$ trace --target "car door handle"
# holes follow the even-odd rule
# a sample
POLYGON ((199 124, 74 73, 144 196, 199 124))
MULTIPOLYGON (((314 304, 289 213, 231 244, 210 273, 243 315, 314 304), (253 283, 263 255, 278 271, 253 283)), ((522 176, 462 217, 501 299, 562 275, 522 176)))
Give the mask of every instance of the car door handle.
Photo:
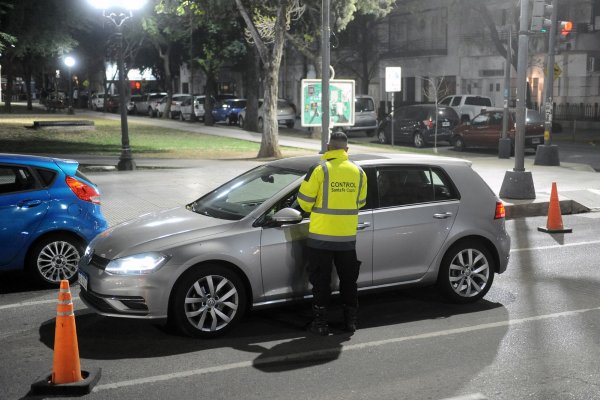
POLYGON ((18 201, 17 205, 22 208, 28 208, 35 207, 41 204, 43 202, 40 200, 24 200, 19 202, 18 201))
POLYGON ((370 222, 366 222, 362 223, 359 223, 357 227, 358 230, 362 230, 367 228, 371 226, 370 222))
POLYGON ((433 218, 438 219, 446 219, 452 216, 452 214, 451 212, 447 212, 445 213, 437 213, 433 215, 433 218))

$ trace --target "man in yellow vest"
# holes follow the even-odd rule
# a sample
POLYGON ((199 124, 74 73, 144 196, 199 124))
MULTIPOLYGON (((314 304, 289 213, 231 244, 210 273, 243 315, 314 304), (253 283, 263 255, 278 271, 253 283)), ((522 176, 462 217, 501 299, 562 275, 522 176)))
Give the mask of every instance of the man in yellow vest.
POLYGON ((334 263, 340 280, 340 292, 344 310, 344 326, 347 331, 354 332, 357 328, 357 282, 360 264, 356 255, 356 235, 358 220, 358 210, 366 204, 367 182, 365 171, 348 159, 348 143, 346 135, 342 132, 333 132, 330 137, 327 151, 321 158, 321 162, 310 169, 301 185, 298 196, 298 202, 303 210, 311 213, 307 243, 308 249, 308 265, 309 281, 313 287, 313 311, 314 319, 309 328, 311 332, 324 336, 330 334, 326 314, 331 294, 331 270, 334 263))

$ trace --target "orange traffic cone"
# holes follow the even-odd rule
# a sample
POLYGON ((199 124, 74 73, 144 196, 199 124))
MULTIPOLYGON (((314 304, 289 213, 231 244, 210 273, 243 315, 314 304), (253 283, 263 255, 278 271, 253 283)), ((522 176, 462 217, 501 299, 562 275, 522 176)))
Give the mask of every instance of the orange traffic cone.
POLYGON ((86 394, 90 392, 93 385, 98 382, 100 375, 99 369, 91 373, 81 370, 73 304, 68 280, 61 280, 58 300, 55 333, 53 365, 52 373, 43 376, 31 386, 33 393, 42 394, 86 394))
POLYGON ((75 321, 73 304, 68 281, 63 279, 60 284, 60 290, 58 299, 55 334, 52 382, 54 384, 61 384, 77 382, 82 380, 78 344, 75 321))
POLYGON ((552 186, 550 200, 548 210, 548 215, 546 227, 538 227, 538 230, 543 232, 550 233, 571 233, 573 229, 569 228, 564 228, 563 225, 560 207, 560 203, 558 198, 556 182, 552 182, 552 186))

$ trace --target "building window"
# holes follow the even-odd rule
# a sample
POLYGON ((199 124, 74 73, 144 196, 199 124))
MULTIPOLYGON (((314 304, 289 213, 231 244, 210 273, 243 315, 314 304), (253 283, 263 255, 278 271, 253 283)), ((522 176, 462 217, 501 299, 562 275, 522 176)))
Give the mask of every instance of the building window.
POLYGON ((415 18, 415 14, 394 14, 389 17, 389 36, 388 40, 390 52, 395 53, 402 52, 403 56, 420 55, 433 55, 438 54, 443 55, 447 54, 448 18, 448 10, 444 7, 434 9, 424 10, 419 14, 419 18, 415 18))
POLYGON ((496 83, 496 91, 499 92, 500 90, 500 83, 496 83))
POLYGON ((492 83, 490 83, 489 87, 489 91, 492 92, 493 92, 494 88, 494 84, 492 83))

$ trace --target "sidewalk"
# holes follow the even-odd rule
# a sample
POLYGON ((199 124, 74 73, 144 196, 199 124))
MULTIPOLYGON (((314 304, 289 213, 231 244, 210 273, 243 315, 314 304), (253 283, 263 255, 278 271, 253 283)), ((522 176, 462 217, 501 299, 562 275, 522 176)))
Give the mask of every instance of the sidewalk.
MULTIPOLYGON (((509 218, 546 215, 552 183, 556 181, 563 214, 591 211, 600 211, 600 174, 584 164, 564 163, 553 167, 533 165, 534 155, 528 155, 525 160, 525 170, 532 173, 536 199, 532 200, 520 200, 504 199, 509 218)), ((480 174, 494 192, 498 195, 506 172, 514 169, 514 159, 501 159, 491 156, 440 150, 438 155, 464 158, 471 161, 474 170, 480 174)), ((238 128, 219 125, 209 127, 199 123, 184 123, 177 121, 143 117, 129 117, 137 123, 156 125, 206 134, 260 142, 262 136, 258 133, 245 131, 238 128)), ((196 168, 202 166, 204 171, 208 172, 206 161, 174 159, 151 159, 135 158, 138 168, 196 168)), ((318 153, 321 147, 321 141, 309 138, 287 135, 285 131, 280 131, 279 145, 313 150, 318 153)), ((110 169, 118 163, 118 155, 111 157, 97 157, 86 155, 70 155, 89 168, 95 166, 106 166, 110 169)), ((350 153, 364 153, 383 152, 380 148, 350 144, 350 153)), ((78 111, 80 117, 93 116, 98 117, 98 113, 78 111)), ((102 114, 107 119, 120 119, 118 114, 102 114)), ((396 148, 388 151, 403 153, 396 148)), ((211 179, 209 174, 202 179, 211 179)))

